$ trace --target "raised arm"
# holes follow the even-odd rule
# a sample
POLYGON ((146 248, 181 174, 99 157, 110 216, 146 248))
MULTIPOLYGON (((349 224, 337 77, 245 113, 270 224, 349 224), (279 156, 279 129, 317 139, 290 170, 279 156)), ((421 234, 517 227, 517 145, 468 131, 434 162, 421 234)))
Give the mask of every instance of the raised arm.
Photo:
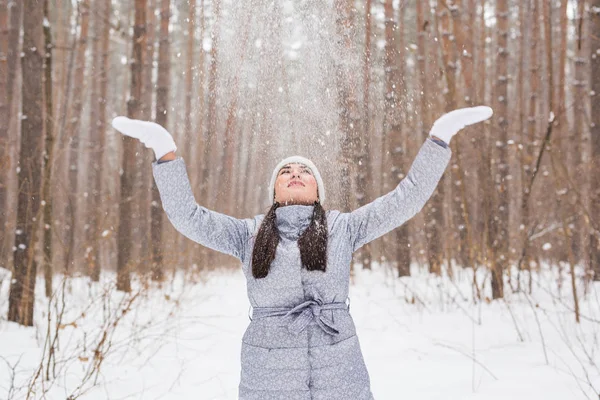
POLYGON ((234 256, 243 261, 245 256, 244 252, 245 244, 249 237, 253 220, 249 219, 242 220, 213 211, 199 205, 195 200, 188 177, 184 160, 175 156, 176 147, 172 137, 163 127, 153 122, 134 120, 124 117, 116 117, 112 123, 113 127, 122 133, 140 140, 147 147, 153 149, 157 160, 152 165, 153 173, 160 195, 163 207, 170 221, 177 230, 188 238, 209 248, 234 256))
POLYGON ((451 156, 450 148, 439 144, 428 138, 422 146, 407 175, 392 191, 353 211, 347 215, 349 232, 351 239, 353 251, 357 250, 365 244, 400 226, 419 212, 433 193, 445 170, 451 156))
POLYGON ((243 261, 245 256, 244 251, 246 242, 250 235, 250 219, 242 220, 208 209, 200 205, 196 202, 191 188, 184 161, 181 157, 169 162, 153 163, 153 173, 160 195, 163 207, 170 221, 177 230, 188 238, 209 248, 234 256, 243 261))
POLYGON ((430 136, 422 146, 407 175, 392 191, 359 208, 352 212, 343 215, 347 218, 347 224, 353 250, 357 250, 365 244, 400 226, 420 211, 431 196, 443 174, 451 157, 451 151, 448 145, 453 135, 465 126, 488 119, 493 113, 490 107, 473 107, 453 111, 439 118, 434 124, 430 132, 430 136))

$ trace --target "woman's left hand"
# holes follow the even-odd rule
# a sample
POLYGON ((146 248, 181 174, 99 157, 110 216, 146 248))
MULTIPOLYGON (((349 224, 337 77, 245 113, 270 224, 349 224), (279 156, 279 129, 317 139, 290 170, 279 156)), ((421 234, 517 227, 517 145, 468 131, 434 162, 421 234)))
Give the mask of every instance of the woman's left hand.
POLYGON ((493 115, 493 111, 490 107, 484 106, 479 106, 475 107, 463 108, 455 110, 443 115, 434 122, 429 134, 432 137, 436 137, 449 144, 453 136, 465 127, 488 119, 493 115))

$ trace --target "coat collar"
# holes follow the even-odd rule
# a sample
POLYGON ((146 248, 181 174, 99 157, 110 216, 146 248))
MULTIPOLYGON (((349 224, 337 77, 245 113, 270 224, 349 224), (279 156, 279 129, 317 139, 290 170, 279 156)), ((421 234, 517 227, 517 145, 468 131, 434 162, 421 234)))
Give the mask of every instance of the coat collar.
POLYGON ((306 229, 311 222, 314 208, 314 205, 290 205, 279 207, 275 210, 276 216, 276 223, 280 234, 287 235, 294 237, 299 237, 302 232, 306 229))

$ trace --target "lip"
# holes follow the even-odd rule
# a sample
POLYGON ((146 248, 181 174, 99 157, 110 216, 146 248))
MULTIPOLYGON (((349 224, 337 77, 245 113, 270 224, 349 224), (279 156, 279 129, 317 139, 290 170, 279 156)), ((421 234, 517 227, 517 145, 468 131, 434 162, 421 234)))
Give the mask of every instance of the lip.
POLYGON ((298 181, 293 181, 288 184, 288 187, 295 186, 295 185, 299 185, 304 187, 305 186, 302 182, 298 181))

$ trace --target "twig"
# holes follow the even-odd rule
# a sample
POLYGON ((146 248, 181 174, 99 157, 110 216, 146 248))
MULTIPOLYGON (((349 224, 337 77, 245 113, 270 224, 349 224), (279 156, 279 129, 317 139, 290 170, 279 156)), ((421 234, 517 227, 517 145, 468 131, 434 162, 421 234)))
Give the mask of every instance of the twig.
POLYGON ((542 346, 546 363, 547 366, 549 363, 548 357, 546 349, 545 339, 542 330, 540 322, 538 317, 537 312, 530 299, 526 292, 524 291, 523 293, 534 313, 538 329, 542 343, 542 346))
POLYGON ((498 380, 498 379, 486 366, 470 355, 466 353, 461 350, 456 348, 439 342, 435 342, 435 345, 453 350, 454 350, 463 355, 469 358, 478 365, 482 367, 486 372, 488 372, 493 379, 498 380))
POLYGON ((524 343, 524 339, 520 331, 515 317, 514 318, 514 314, 508 303, 504 297, 502 297, 502 299, 507 308, 508 309, 514 324, 516 330, 520 341, 524 343))

